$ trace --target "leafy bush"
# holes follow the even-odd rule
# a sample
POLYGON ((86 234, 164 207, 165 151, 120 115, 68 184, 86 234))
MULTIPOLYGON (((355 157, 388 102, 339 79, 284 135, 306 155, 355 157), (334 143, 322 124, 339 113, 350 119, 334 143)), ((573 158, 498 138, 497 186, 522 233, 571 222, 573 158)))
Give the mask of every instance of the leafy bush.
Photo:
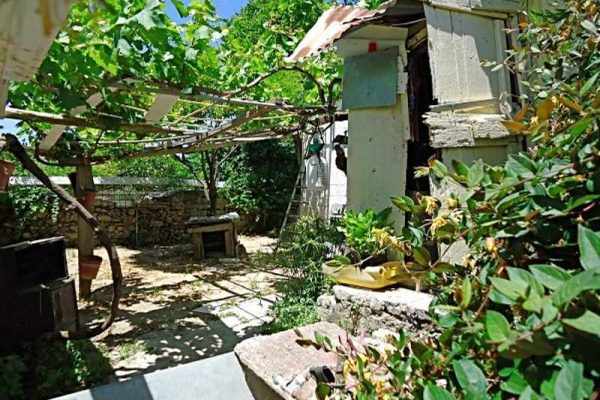
POLYGON ((321 266, 333 248, 342 242, 342 237, 335 227, 326 223, 317 217, 307 216, 299 219, 296 223, 291 225, 282 233, 278 248, 269 258, 268 262, 284 269, 291 277, 281 286, 282 299, 276 303, 274 308, 275 320, 268 329, 274 331, 283 330, 317 321, 316 304, 317 298, 329 289, 330 283, 326 276, 321 272, 321 266))
MULTIPOLYGON (((439 275, 453 284, 440 286, 441 295, 432 309, 432 316, 441 333, 427 339, 407 338, 402 332, 385 348, 357 351, 353 344, 338 348, 345 360, 345 387, 334 389, 337 398, 485 399, 589 399, 598 386, 600 374, 600 174, 600 84, 599 17, 597 3, 581 0, 567 0, 558 8, 540 13, 528 12, 529 24, 522 25, 521 48, 512 52, 507 63, 518 69, 532 54, 534 63, 525 73, 532 97, 515 117, 504 124, 512 131, 529 135, 530 152, 512 155, 504 166, 495 167, 479 162, 469 166, 455 161, 452 170, 436 160, 420 172, 459 186, 461 194, 444 199, 422 199, 417 202, 404 197, 394 199, 395 205, 414 216, 396 241, 409 249, 429 238, 445 244, 463 240, 471 251, 461 265, 445 265, 439 275)), ((333 389, 321 386, 320 395, 332 394, 333 389)))
POLYGON ((391 223, 389 219, 392 209, 387 208, 379 212, 369 209, 359 213, 351 211, 347 211, 343 217, 341 225, 338 229, 344 233, 347 245, 354 251, 356 256, 360 259, 376 254, 382 249, 374 233, 375 229, 391 230, 391 223))
POLYGON ((35 398, 49 398, 76 391, 95 385, 106 383, 112 373, 112 369, 104 353, 106 350, 87 340, 69 340, 52 342, 40 341, 34 344, 30 350, 28 355, 33 358, 29 362, 32 366, 35 398))
POLYGON ((255 223, 252 229, 264 232, 280 227, 290 199, 290 194, 295 182, 298 171, 297 161, 292 141, 271 140, 248 144, 242 147, 239 152, 225 162, 223 166, 225 185, 220 193, 230 206, 243 213, 254 217, 255 223))
POLYGON ((26 366, 22 358, 16 355, 10 355, 6 356, 0 357, 0 400, 17 400, 25 398, 25 393, 23 379, 24 379, 23 375, 26 370, 26 366))

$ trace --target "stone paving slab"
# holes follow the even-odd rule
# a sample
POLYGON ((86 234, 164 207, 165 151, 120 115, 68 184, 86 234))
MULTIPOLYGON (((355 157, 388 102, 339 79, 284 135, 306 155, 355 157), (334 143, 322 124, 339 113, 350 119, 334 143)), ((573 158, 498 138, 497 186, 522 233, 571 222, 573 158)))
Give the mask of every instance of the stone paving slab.
POLYGON ((57 398, 54 400, 255 400, 246 384, 242 370, 235 356, 231 352, 223 355, 164 370, 140 376, 135 377, 127 381, 103 386, 57 398))
MULTIPOLYGON (((247 382, 256 399, 267 400, 284 399, 288 400, 297 399, 312 399, 316 388, 316 383, 309 373, 310 368, 320 366, 328 366, 334 370, 338 364, 337 355, 310 347, 301 346, 296 342, 299 338, 294 329, 269 336, 261 336, 248 339, 237 345, 234 350, 243 368, 247 382)), ((315 331, 328 337, 335 343, 339 337, 346 335, 345 331, 336 325, 326 322, 322 322, 297 329, 305 338, 314 339, 315 331)))

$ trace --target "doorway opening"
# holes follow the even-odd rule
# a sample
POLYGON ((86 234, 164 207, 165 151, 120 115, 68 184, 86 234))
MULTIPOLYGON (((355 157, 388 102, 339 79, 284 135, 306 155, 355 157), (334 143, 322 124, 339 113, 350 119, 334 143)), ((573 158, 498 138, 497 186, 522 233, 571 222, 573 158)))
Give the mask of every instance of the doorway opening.
POLYGON ((430 145, 429 129, 424 122, 424 115, 434 103, 431 72, 430 68, 427 41, 426 39, 408 53, 408 96, 411 139, 408 144, 406 194, 414 198, 417 193, 429 195, 431 191, 428 177, 415 178, 415 167, 428 166, 428 160, 437 153, 430 145))

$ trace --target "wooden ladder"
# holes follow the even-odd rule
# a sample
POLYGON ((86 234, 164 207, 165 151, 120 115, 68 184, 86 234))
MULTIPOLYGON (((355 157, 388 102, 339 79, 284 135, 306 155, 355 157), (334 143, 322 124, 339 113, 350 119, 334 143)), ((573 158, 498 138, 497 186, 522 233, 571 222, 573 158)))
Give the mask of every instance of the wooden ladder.
POLYGON ((303 159, 295 183, 287 209, 284 218, 282 225, 280 229, 280 238, 285 229, 290 222, 295 222, 299 218, 302 205, 306 204, 308 202, 303 199, 303 185, 305 180, 306 168, 304 157, 303 159))

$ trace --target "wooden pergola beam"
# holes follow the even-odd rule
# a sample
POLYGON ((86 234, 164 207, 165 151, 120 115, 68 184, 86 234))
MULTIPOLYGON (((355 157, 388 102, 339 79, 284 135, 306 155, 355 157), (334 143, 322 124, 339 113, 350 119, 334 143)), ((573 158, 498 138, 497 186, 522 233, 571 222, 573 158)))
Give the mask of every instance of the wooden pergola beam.
POLYGON ((71 126, 100 129, 101 130, 120 130, 141 133, 186 134, 192 135, 198 132, 188 129, 144 123, 125 123, 116 119, 102 118, 85 118, 72 116, 61 114, 55 114, 43 112, 24 110, 10 107, 6 107, 5 113, 5 117, 34 122, 42 122, 49 123, 54 125, 71 126))

